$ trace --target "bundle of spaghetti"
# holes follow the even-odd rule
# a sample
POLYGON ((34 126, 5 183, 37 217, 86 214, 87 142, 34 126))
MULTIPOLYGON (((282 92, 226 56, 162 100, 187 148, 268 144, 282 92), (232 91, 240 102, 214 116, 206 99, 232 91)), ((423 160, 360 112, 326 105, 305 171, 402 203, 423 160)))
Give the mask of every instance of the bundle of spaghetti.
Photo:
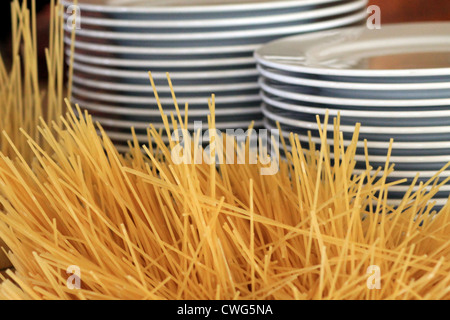
MULTIPOLYGON (((31 10, 27 6, 27 1, 13 0, 11 4, 11 19, 12 23, 11 48, 12 58, 0 57, 0 131, 5 131, 27 161, 33 161, 34 155, 27 146, 27 140, 24 135, 19 132, 22 127, 46 151, 48 147, 36 129, 41 118, 48 122, 54 121, 59 122, 60 117, 63 113, 65 91, 64 87, 63 16, 63 6, 53 0, 50 7, 50 29, 49 46, 46 52, 47 71, 48 75, 46 82, 40 79, 38 71, 38 41, 37 37, 35 0, 31 1, 31 10)), ((4 135, 0 135, 0 149, 3 154, 13 156, 14 152, 4 135)), ((0 269, 10 264, 0 252, 0 269)), ((0 246, 4 245, 0 239, 0 246)))
MULTIPOLYGON (((1 105, 0 112, 0 129, 6 132, 15 143, 25 158, 30 161, 33 156, 26 144, 26 139, 20 132, 20 128, 25 129, 42 147, 47 148, 37 131, 40 117, 47 121, 58 121, 64 110, 64 67, 63 23, 62 6, 53 0, 51 4, 50 32, 49 47, 46 51, 46 57, 48 70, 48 81, 40 80, 38 70, 38 44, 36 22, 35 0, 33 0, 31 10, 27 6, 27 0, 20 4, 18 0, 14 0, 11 4, 12 31, 11 42, 12 55, 10 59, 0 58, 0 101, 1 105)), ((2 135, 0 139, 0 150, 7 155, 14 154, 10 145, 2 135)))
MULTIPOLYGON (((398 207, 392 207, 386 202, 390 186, 404 182, 386 183, 386 177, 393 171, 388 154, 381 178, 377 178, 383 168, 374 171, 370 166, 360 175, 353 174, 355 153, 359 129, 357 125, 352 144, 345 149, 339 127, 339 118, 333 120, 335 148, 327 145, 326 124, 318 123, 321 139, 321 146, 317 151, 313 142, 305 150, 295 134, 282 144, 293 146, 285 161, 280 161, 278 172, 272 175, 260 175, 266 164, 220 164, 193 141, 188 157, 193 161, 177 162, 171 153, 176 142, 171 140, 169 147, 162 141, 162 132, 148 128, 148 145, 142 145, 135 139, 129 143, 130 153, 121 156, 100 126, 78 108, 74 112, 71 107, 59 124, 42 122, 38 130, 52 150, 43 150, 38 142, 23 130, 28 146, 37 160, 30 165, 10 140, 10 146, 17 152, 15 159, 0 155, 0 201, 6 214, 0 216, 0 236, 9 248, 8 255, 16 271, 8 270, 0 287, 0 297, 6 299, 321 299, 450 299, 450 218, 448 205, 436 213, 430 200, 439 189, 438 175, 413 192, 414 183, 398 207), (370 266, 378 266, 381 288, 370 290, 367 271, 370 266), (69 285, 73 279, 72 270, 78 270, 80 288, 69 285), (195 158, 201 153, 208 161, 194 163, 195 158), (331 162, 331 152, 340 160, 331 162)), ((174 128, 185 128, 186 121, 178 111, 169 118, 162 113, 168 137, 171 137, 170 122, 174 128)), ((233 154, 243 160, 253 156, 262 159, 248 144, 234 144, 233 154)), ((210 100, 210 127, 214 129, 214 101, 210 100)), ((217 143, 217 153, 228 152, 217 143)))
MULTIPOLYGON (((249 158, 267 158, 246 145, 233 144, 232 154, 245 164, 215 163, 193 139, 191 147, 193 152, 183 155, 193 160, 179 163, 171 154, 177 142, 164 143, 163 134, 152 127, 148 128, 148 144, 142 146, 136 137, 130 143, 129 154, 121 155, 101 127, 92 121, 90 115, 68 106, 68 113, 60 118, 61 100, 64 95, 62 69, 63 39, 61 6, 52 3, 50 47, 48 51, 49 78, 47 92, 40 91, 37 74, 36 41, 33 13, 15 0, 13 7, 14 64, 9 75, 3 63, 0 69, 0 98, 4 106, 0 124, 2 130, 0 160, 0 239, 6 243, 4 250, 14 267, 0 274, 0 299, 446 299, 450 298, 450 209, 448 205, 436 212, 431 199, 447 181, 440 181, 438 173, 426 183, 414 181, 401 203, 394 207, 387 203, 389 188, 405 181, 386 182, 393 169, 387 153, 385 168, 372 169, 368 164, 365 173, 354 174, 358 125, 351 145, 345 148, 339 128, 339 118, 334 120, 334 147, 328 146, 325 132, 328 120, 318 124, 321 142, 319 149, 311 142, 305 149, 295 135, 282 142, 287 158, 279 163, 279 171, 272 175, 261 175, 261 170, 267 167, 262 161, 250 165, 249 158), (377 265, 381 289, 367 271, 377 265), (200 154, 210 161, 195 163, 200 154)), ((171 128, 186 128, 187 118, 182 118, 179 111, 167 118, 159 105, 166 128, 166 136, 171 137, 171 128)), ((214 128, 214 98, 210 102, 210 127, 214 128)), ((229 155, 230 150, 217 145, 218 154, 229 155)))

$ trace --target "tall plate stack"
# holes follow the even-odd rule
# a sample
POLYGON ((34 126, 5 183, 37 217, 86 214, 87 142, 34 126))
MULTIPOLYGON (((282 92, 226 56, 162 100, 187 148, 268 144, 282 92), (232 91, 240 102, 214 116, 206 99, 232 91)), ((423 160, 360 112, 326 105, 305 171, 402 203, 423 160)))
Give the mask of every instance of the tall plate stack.
MULTIPOLYGON (((357 166, 360 171, 366 168, 364 145, 363 139, 368 139, 369 163, 375 168, 385 166, 390 138, 394 139, 391 163, 395 163, 395 171, 390 178, 397 180, 405 178, 409 181, 403 185, 393 187, 389 195, 392 203, 398 203, 415 176, 420 173, 420 181, 426 182, 450 161, 450 23, 423 23, 411 24, 385 25, 379 30, 355 27, 296 36, 278 40, 263 46, 255 54, 258 64, 265 126, 270 129, 275 128, 277 120, 281 125, 282 133, 287 138, 290 132, 299 133, 301 141, 308 142, 308 131, 311 130, 314 141, 319 142, 316 120, 316 114, 323 119, 328 109, 330 116, 341 115, 341 126, 346 146, 350 144, 356 123, 361 123, 360 140, 357 151, 357 166)), ((450 192, 450 183, 446 183, 434 197, 438 204, 445 204, 450 192)), ((334 126, 328 125, 329 143, 333 145, 332 132, 334 126)), ((441 182, 450 175, 450 168, 441 174, 441 182)))
MULTIPOLYGON (((148 70, 152 72, 165 112, 175 111, 165 72, 170 74, 179 104, 184 110, 184 103, 189 103, 189 116, 191 127, 195 120, 207 122, 208 100, 213 92, 216 96, 216 129, 247 128, 253 119, 257 127, 262 125, 258 78, 253 52, 261 45, 283 36, 360 24, 365 18, 367 0, 301 0, 279 1, 225 0, 147 1, 79 0, 77 11, 72 1, 64 0, 64 5, 72 12, 81 13, 81 28, 76 31, 74 60, 73 93, 72 101, 87 109, 104 127, 120 149, 130 138, 130 127, 134 127, 142 141, 146 141, 146 129, 151 122, 156 128, 163 126, 148 76, 148 70)), ((71 27, 67 24, 65 38, 67 54, 70 62, 71 27)), ((71 16, 66 12, 66 20, 71 16)))

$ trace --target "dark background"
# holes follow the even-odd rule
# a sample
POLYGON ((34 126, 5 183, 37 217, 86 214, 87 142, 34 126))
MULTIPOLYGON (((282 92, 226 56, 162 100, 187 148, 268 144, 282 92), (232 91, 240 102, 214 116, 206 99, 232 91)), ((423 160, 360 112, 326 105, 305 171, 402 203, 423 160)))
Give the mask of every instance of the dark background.
MULTIPOLYGON (((4 41, 9 39, 11 30, 11 13, 10 6, 11 0, 1 0, 0 3, 1 23, 2 27, 0 29, 0 39, 4 41)), ((43 21, 45 26, 49 24, 42 20, 46 17, 48 17, 48 8, 46 8, 50 2, 46 0, 36 0, 36 5, 37 11, 41 13, 40 18, 40 25, 43 21)), ((31 8, 31 1, 28 1, 29 5, 28 7, 31 8)))

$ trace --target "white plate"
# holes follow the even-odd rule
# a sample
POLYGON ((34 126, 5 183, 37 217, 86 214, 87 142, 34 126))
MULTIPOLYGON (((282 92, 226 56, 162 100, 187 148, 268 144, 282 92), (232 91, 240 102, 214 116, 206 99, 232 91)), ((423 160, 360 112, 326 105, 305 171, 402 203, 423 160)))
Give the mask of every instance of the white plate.
MULTIPOLYGON (((87 98, 115 103, 123 103, 151 105, 151 104, 156 105, 156 101, 154 98, 134 96, 107 94, 89 90, 81 89, 74 85, 71 91, 75 94, 82 97, 87 98)), ((260 101, 259 95, 241 95, 221 97, 220 95, 215 97, 215 101, 216 105, 222 104, 255 102, 260 101)), ((179 105, 184 105, 186 102, 190 104, 203 104, 208 107, 208 99, 211 99, 211 95, 205 94, 205 97, 189 97, 177 98, 179 105)), ((163 104, 173 105, 173 98, 160 98, 160 102, 163 104)))
MULTIPOLYGON (((121 107, 113 105, 107 105, 84 101, 84 100, 72 96, 72 103, 79 104, 82 108, 94 111, 116 115, 135 116, 140 116, 157 117, 161 115, 159 109, 155 108, 135 108, 121 107)), ((261 109, 258 105, 257 107, 248 107, 226 108, 215 108, 215 115, 220 116, 225 116, 255 114, 261 114, 261 109)), ((189 108, 188 113, 188 117, 206 116, 211 113, 206 105, 204 109, 195 109, 189 108)), ((171 112, 175 114, 175 108, 164 108, 165 114, 169 116, 171 112)), ((180 105, 180 114, 184 117, 184 105, 180 105)))
MULTIPOLYGON (((138 54, 159 55, 190 55, 213 54, 245 53, 249 53, 250 54, 262 44, 237 45, 231 46, 199 47, 142 47, 130 46, 108 45, 104 45, 97 43, 83 42, 76 39, 74 48, 77 48, 97 52, 109 52, 109 53, 134 55, 138 54)), ((66 36, 64 39, 65 43, 70 46, 72 42, 70 37, 66 36)))
POLYGON ((363 99, 336 98, 332 97, 318 96, 299 93, 290 92, 281 89, 275 88, 267 83, 263 78, 260 78, 259 83, 263 90, 273 95, 292 100, 323 104, 354 106, 363 108, 366 107, 406 107, 404 108, 415 107, 440 106, 450 106, 450 98, 440 99, 415 99, 403 100, 397 99, 393 100, 381 99, 379 100, 363 99))
MULTIPOLYGON (((229 39, 240 39, 266 37, 290 34, 310 32, 320 30, 351 24, 363 20, 367 15, 366 10, 359 10, 358 12, 342 17, 319 22, 282 27, 275 27, 264 29, 245 29, 241 31, 210 32, 168 33, 144 33, 95 31, 82 28, 76 30, 76 34, 81 36, 102 39, 107 39, 128 41, 132 40, 141 41, 184 41, 195 40, 199 41, 229 39)), ((65 30, 71 32, 72 28, 64 23, 65 30)))
MULTIPOLYGON (((74 60, 84 63, 93 64, 101 66, 135 67, 148 68, 183 68, 206 67, 237 66, 255 64, 255 59, 252 57, 232 58, 212 59, 185 59, 187 60, 179 59, 170 60, 150 59, 122 59, 107 57, 102 57, 77 53, 75 51, 74 56, 74 60)), ((66 52, 66 56, 71 57, 71 52, 69 48, 66 52)))
MULTIPOLYGON (((417 174, 419 174, 419 178, 430 178, 434 177, 439 170, 436 170, 432 171, 394 171, 389 174, 388 178, 394 178, 398 180, 401 180, 407 178, 412 178, 416 177, 417 174)), ((370 171, 370 172, 373 177, 376 174, 377 177, 382 177, 384 173, 381 169, 377 174, 375 170, 370 171)), ((359 175, 360 175, 367 172, 367 170, 359 169, 355 169, 352 174, 359 175)), ((442 173, 440 173, 439 177, 446 178, 450 176, 450 170, 446 170, 448 171, 442 171, 442 173)), ((279 157, 285 161, 287 161, 286 157, 281 155, 279 157)), ((447 198, 446 201, 448 201, 447 198)))
POLYGON ((405 77, 450 75, 450 22, 440 23, 422 23, 385 25, 379 30, 370 30, 365 27, 355 27, 328 31, 312 34, 295 36, 274 41, 256 51, 255 56, 259 63, 274 68, 294 72, 339 76, 378 77, 405 77), (435 66, 436 60, 443 60, 435 66), (425 53, 431 56, 422 55, 425 53))
MULTIPOLYGON (((207 28, 222 27, 241 26, 264 25, 275 24, 319 18, 332 15, 336 16, 348 12, 363 8, 367 4, 367 0, 358 0, 349 3, 339 4, 338 3, 334 6, 321 9, 300 12, 280 14, 265 16, 246 17, 219 19, 209 19, 169 20, 129 20, 113 19, 95 18, 83 16, 82 19, 83 26, 87 25, 106 26, 133 28, 163 28, 167 29, 176 28, 207 28)), ((66 14, 65 17, 66 21, 70 16, 66 14)))
MULTIPOLYGON (((389 192, 407 192, 410 188, 410 186, 393 186, 389 187, 389 192)), ((445 192, 450 191, 450 185, 444 185, 440 187, 438 192, 445 192)), ((422 191, 425 190, 428 192, 432 190, 433 186, 431 186, 433 185, 422 188, 422 191)), ((417 191, 420 187, 421 186, 417 185, 413 187, 412 191, 413 193, 417 191)))
MULTIPOLYGON (((133 135, 130 133, 126 133, 116 132, 108 130, 104 130, 107 134, 109 138, 115 142, 119 141, 122 142, 133 141, 133 135)), ((137 134, 135 135, 139 143, 144 143, 144 144, 148 143, 148 135, 144 134, 137 134)), ((167 136, 161 136, 161 140, 165 143, 169 143, 169 140, 167 136)))
MULTIPOLYGON (((126 129, 129 128, 142 129, 146 129, 150 127, 150 123, 148 122, 127 121, 123 120, 118 120, 100 117, 93 116, 92 118, 94 122, 99 122, 103 126, 113 127, 126 129)), ((246 121, 242 122, 236 121, 234 122, 216 122, 216 129, 222 130, 240 128, 248 128, 252 121, 246 121)), ((163 123, 159 123, 153 122, 152 125, 157 129, 163 129, 165 128, 163 123)), ((196 128, 194 123, 189 123, 188 126, 188 130, 193 130, 196 128)), ((258 127, 262 125, 262 121, 255 121, 254 126, 258 127)), ((204 128, 207 129, 207 124, 204 124, 204 128)))
MULTIPOLYGON (((191 93, 193 92, 198 93, 203 92, 211 94, 219 92, 232 91, 255 90, 259 88, 258 83, 249 82, 244 83, 228 84, 206 85, 201 85, 183 86, 173 85, 175 94, 180 93, 191 93)), ((73 78, 73 82, 84 86, 101 89, 117 91, 134 92, 147 92, 153 93, 153 90, 150 84, 146 85, 140 85, 124 84, 111 82, 92 80, 74 75, 73 78)), ((158 85, 158 93, 171 93, 170 86, 162 86, 158 85)))
MULTIPOLYGON (((435 206, 445 206, 449 201, 448 197, 444 199, 440 198, 436 198, 438 199, 433 199, 428 201, 429 204, 435 203, 435 206)), ((387 203, 390 205, 394 206, 399 205, 401 204, 403 200, 399 200, 389 199, 388 198, 387 203)), ((405 203, 408 204, 408 202, 405 203)), ((422 201, 423 203, 423 200, 422 201)))
MULTIPOLYGON (((119 153, 124 154, 129 153, 130 151, 130 147, 122 141, 122 142, 117 143, 117 142, 112 140, 112 141, 114 144, 114 146, 119 153)), ((146 142, 140 143, 141 151, 144 155, 145 156, 147 155, 142 145, 146 145, 148 148, 148 142, 147 140, 143 140, 146 142)), ((161 150, 154 150, 154 152, 153 154, 157 153, 158 154, 162 154, 161 150)), ((166 143, 168 142, 168 139, 164 137, 163 137, 162 141, 166 143)))
MULTIPOLYGON (((258 76, 258 72, 254 67, 249 69, 224 70, 216 71, 183 72, 171 72, 169 77, 173 80, 187 80, 210 79, 215 79, 232 78, 258 76)), ((86 73, 119 78, 150 79, 147 71, 129 71, 107 68, 103 68, 77 63, 73 63, 73 69, 76 71, 81 71, 86 73)), ((151 75, 156 80, 167 80, 167 74, 165 73, 156 72, 151 75)))
MULTIPOLYGON (((418 173, 420 178, 431 178, 435 176, 438 171, 395 171, 388 175, 389 178, 395 178, 401 180, 401 179, 410 178, 415 178, 418 173)), ((448 169, 439 174, 439 177, 444 178, 450 177, 450 170, 448 169)), ((365 170, 358 169, 354 171, 354 173, 359 175, 367 171, 365 170)), ((381 171, 376 175, 380 177, 383 176, 383 171, 381 171)), ((375 171, 371 171, 372 176, 376 173, 375 171)))
MULTIPOLYGON (((445 156, 390 156, 390 163, 405 163, 412 164, 416 163, 419 165, 423 163, 446 163, 450 162, 450 155, 445 156)), ((368 155, 367 158, 370 163, 385 163, 387 159, 386 156, 382 156, 368 155)), ((353 159, 360 162, 366 162, 366 155, 355 155, 353 159)), ((289 145, 285 146, 290 153, 292 151, 292 147, 289 145)), ((330 153, 330 159, 334 159, 334 153, 330 153)))
MULTIPOLYGON (((434 149, 450 149, 450 142, 438 142, 434 141, 424 142, 399 142, 394 140, 391 148, 398 150, 403 149, 418 150, 425 149, 429 150, 434 149)), ((371 141, 367 141, 367 147, 370 149, 389 149, 390 142, 371 141)), ((264 126, 269 130, 277 130, 277 127, 274 126, 267 122, 267 120, 264 120, 264 126)), ((307 135, 298 135, 300 141, 308 143, 310 139, 307 135)), ((282 136, 289 142, 290 132, 282 131, 282 136)), ((321 139, 318 137, 311 137, 312 142, 319 144, 321 143, 321 139)), ((357 148, 364 148, 365 146, 364 141, 357 141, 357 148)), ((344 138, 343 143, 346 148, 353 142, 344 138)), ((330 146, 334 145, 334 140, 330 139, 327 139, 327 142, 330 146)), ((334 126, 328 125, 332 127, 334 126)), ((316 126, 317 129, 317 123, 316 126)))
POLYGON ((440 82, 418 83, 364 83, 331 81, 317 80, 278 74, 272 71, 265 69, 262 65, 258 65, 257 68, 261 75, 266 78, 292 85, 298 85, 316 87, 338 89, 361 90, 372 90, 376 91, 381 90, 391 91, 398 90, 422 90, 445 89, 450 89, 450 82, 440 82))
MULTIPOLYGON (((446 133, 450 133, 450 126, 439 126, 417 127, 385 127, 365 126, 361 126, 360 133, 385 134, 403 134, 407 135, 418 134, 427 134, 446 133)), ((312 130, 317 130, 317 123, 310 122, 288 118, 273 113, 267 110, 267 108, 263 103, 262 109, 265 116, 273 121, 277 121, 283 124, 301 129, 312 130)), ((353 133, 356 126, 340 125, 340 130, 344 132, 353 133)), ((328 131, 332 131, 335 129, 331 125, 327 127, 328 131)))
MULTIPOLYGON (((168 0, 134 1, 130 0, 128 1, 88 0, 78 0, 78 4, 82 10, 99 12, 103 13, 111 12, 122 13, 151 14, 166 13, 170 14, 177 13, 206 13, 219 12, 242 11, 268 10, 292 8, 315 5, 340 1, 338 0, 273 0, 271 1, 267 0, 263 1, 259 0, 246 0, 242 1, 236 0, 224 0, 220 1, 206 0, 192 0, 180 1, 168 0)), ((62 2, 65 6, 72 5, 74 1, 64 0, 62 2)))
POLYGON ((328 110, 329 117, 336 116, 339 114, 343 117, 378 118, 400 118, 404 119, 419 118, 419 119, 426 118, 450 117, 450 110, 419 111, 408 110, 406 111, 368 111, 352 110, 330 109, 319 108, 301 105, 299 104, 292 104, 272 99, 263 92, 261 94, 262 100, 268 104, 281 109, 294 112, 298 112, 316 115, 325 115, 328 110))
MULTIPOLYGON (((119 141, 122 142, 133 141, 134 137, 131 133, 127 133, 115 132, 108 130, 104 130, 107 135, 111 140, 115 142, 119 141)), ((147 144, 148 142, 148 135, 140 134, 135 134, 136 137, 139 143, 142 143, 147 144)), ((164 143, 168 143, 169 141, 168 137, 166 136, 161 136, 162 140, 164 143)))

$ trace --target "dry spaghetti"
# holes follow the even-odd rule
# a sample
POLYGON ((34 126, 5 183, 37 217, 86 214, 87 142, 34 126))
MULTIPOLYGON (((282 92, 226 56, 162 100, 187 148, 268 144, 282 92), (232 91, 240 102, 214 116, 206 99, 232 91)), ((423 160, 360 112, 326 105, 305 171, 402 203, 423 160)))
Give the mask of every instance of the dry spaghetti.
MULTIPOLYGON (((11 4, 12 36, 12 56, 10 60, 11 64, 5 62, 4 57, 0 57, 0 129, 7 134, 27 161, 31 161, 35 157, 27 145, 27 139, 19 130, 24 129, 44 150, 48 148, 37 131, 37 126, 41 118, 48 122, 55 121, 59 124, 59 119, 62 114, 63 106, 64 88, 63 39, 62 26, 63 22, 62 7, 53 0, 51 4, 50 35, 49 47, 46 51, 48 79, 44 84, 39 80, 38 71, 38 52, 35 7, 35 0, 33 0, 31 11, 27 6, 27 0, 20 4, 18 0, 14 0, 11 4)), ((4 155, 13 156, 14 152, 4 135, 0 135, 0 150, 4 155)), ((9 263, 0 251, 0 270, 9 265, 9 263)), ((0 245, 4 245, 0 238, 0 245)))
MULTIPOLYGON (((283 143, 288 159, 280 162, 279 173, 265 177, 259 173, 264 164, 175 164, 171 156, 172 140, 168 147, 163 141, 161 132, 149 127, 148 142, 144 147, 135 138, 127 155, 121 155, 99 125, 85 112, 82 117, 69 106, 68 113, 57 122, 41 121, 39 126, 22 130, 20 138, 6 130, 3 140, 9 145, 0 155, 0 200, 4 213, 0 215, 0 237, 7 245, 7 254, 14 268, 1 277, 0 298, 9 299, 444 299, 450 298, 450 209, 447 205, 437 214, 430 201, 439 188, 438 175, 413 192, 414 183, 398 207, 388 206, 387 199, 389 187, 402 182, 386 183, 386 177, 393 171, 388 154, 381 180, 369 166, 363 174, 353 174, 359 126, 349 147, 344 148, 337 118, 334 123, 335 133, 333 149, 327 144, 326 125, 318 123, 322 146, 317 150, 312 142, 305 150, 295 135, 283 143), (370 290, 367 285, 369 266, 378 266, 381 273, 381 290, 370 290), (81 272, 81 288, 73 291, 67 284, 69 266, 78 266, 81 272), (332 162, 331 151, 340 161, 332 162)), ((169 119, 162 113, 168 133, 172 127, 186 127, 186 121, 178 113, 169 119)), ((237 157, 246 157, 252 152, 248 146, 235 145, 234 152, 237 157)), ((210 127, 214 127, 214 104, 212 99, 210 127)), ((203 150, 194 143, 192 157, 203 150)))
MULTIPOLYGON (((66 299, 350 299, 449 298, 450 280, 449 219, 448 206, 437 215, 427 203, 439 187, 426 194, 422 186, 416 193, 408 192, 399 208, 386 205, 386 196, 390 185, 372 175, 370 168, 360 176, 352 174, 357 133, 353 143, 346 149, 338 147, 334 151, 343 160, 332 165, 323 127, 321 150, 303 150, 296 136, 291 136, 292 152, 288 154, 289 162, 280 162, 280 172, 272 176, 260 176, 260 165, 220 165, 218 169, 207 164, 173 164, 169 148, 163 143, 159 132, 149 128, 149 147, 131 143, 129 156, 120 155, 104 132, 99 138, 96 126, 87 114, 80 119, 72 111, 52 129, 43 122, 39 132, 52 151, 43 151, 37 142, 24 133, 36 161, 30 165, 17 153, 16 161, 2 155, 0 161, 0 199, 6 214, 0 216, 0 235, 11 250, 8 255, 17 272, 8 271, 9 280, 4 281, 0 288, 2 298, 66 299), (366 268, 376 264, 382 271, 382 290, 368 290, 366 268), (82 290, 70 290, 66 285, 68 266, 77 265, 82 271, 82 290)), ((337 146, 343 145, 339 133, 336 138, 337 146)))

